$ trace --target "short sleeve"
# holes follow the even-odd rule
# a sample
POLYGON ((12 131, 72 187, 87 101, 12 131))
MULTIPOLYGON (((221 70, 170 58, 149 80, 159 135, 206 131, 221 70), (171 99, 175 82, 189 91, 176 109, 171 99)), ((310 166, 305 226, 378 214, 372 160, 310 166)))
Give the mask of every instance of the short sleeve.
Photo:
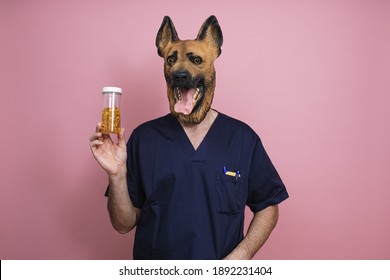
POLYGON ((259 137, 257 137, 254 147, 253 156, 250 168, 248 180, 248 191, 247 204, 250 208, 252 212, 257 212, 263 210, 269 206, 278 204, 289 197, 286 189, 278 173, 267 154, 263 146, 259 137))

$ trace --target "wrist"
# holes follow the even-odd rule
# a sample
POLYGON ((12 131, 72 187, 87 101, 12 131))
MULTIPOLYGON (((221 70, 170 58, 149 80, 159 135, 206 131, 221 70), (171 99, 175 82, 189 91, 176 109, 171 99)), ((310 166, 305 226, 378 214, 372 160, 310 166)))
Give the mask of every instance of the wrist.
POLYGON ((109 179, 110 183, 112 183, 116 184, 123 181, 123 180, 127 180, 127 171, 125 165, 124 167, 120 167, 117 172, 113 173, 109 173, 109 179))

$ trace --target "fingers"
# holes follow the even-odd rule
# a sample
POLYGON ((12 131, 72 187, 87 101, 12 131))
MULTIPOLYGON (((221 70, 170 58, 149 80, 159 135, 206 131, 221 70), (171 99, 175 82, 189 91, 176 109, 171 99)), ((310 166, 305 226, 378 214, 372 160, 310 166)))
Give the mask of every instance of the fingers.
POLYGON ((103 145, 103 139, 104 139, 103 135, 100 131, 101 127, 101 123, 99 122, 96 127, 95 132, 96 133, 93 133, 89 139, 90 143, 89 144, 90 148, 94 151, 97 147, 103 145))
POLYGON ((102 138, 102 133, 98 132, 96 132, 92 134, 89 140, 89 141, 93 141, 102 138))
POLYGON ((100 132, 102 123, 100 122, 99 122, 96 127, 95 133, 96 132, 100 132))
POLYGON ((95 141, 90 141, 89 145, 92 151, 93 151, 100 146, 103 145, 103 142, 99 140, 93 140, 95 141))
POLYGON ((101 140, 102 134, 99 132, 93 134, 92 135, 89 140, 90 141, 89 144, 90 148, 94 150, 94 148, 98 148, 96 147, 103 145, 103 143, 102 138, 101 140))
MULTIPOLYGON (((89 144, 90 148, 94 150, 99 146, 103 145, 106 142, 113 144, 112 141, 110 134, 104 134, 100 132, 101 128, 101 123, 99 122, 96 127, 95 131, 91 136, 89 139, 90 143, 89 144)), ((121 128, 119 133, 118 136, 118 145, 122 146, 126 146, 125 135, 124 136, 125 129, 121 128)))

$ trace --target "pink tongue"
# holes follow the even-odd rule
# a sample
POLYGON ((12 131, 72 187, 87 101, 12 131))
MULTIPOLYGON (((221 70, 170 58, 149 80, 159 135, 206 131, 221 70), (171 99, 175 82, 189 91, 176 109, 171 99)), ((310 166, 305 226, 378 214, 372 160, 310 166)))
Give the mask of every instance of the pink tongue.
POLYGON ((176 103, 174 107, 174 109, 176 113, 180 113, 186 115, 187 115, 191 114, 194 105, 193 102, 193 96, 195 92, 196 91, 192 88, 187 90, 187 89, 180 88, 181 100, 176 103))

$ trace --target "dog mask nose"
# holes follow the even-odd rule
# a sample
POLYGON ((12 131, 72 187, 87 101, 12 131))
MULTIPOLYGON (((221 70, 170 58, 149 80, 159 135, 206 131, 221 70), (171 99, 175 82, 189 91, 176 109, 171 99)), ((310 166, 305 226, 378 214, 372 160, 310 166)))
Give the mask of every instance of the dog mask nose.
POLYGON ((173 74, 173 79, 174 83, 180 85, 190 82, 190 75, 188 71, 175 71, 173 74))

